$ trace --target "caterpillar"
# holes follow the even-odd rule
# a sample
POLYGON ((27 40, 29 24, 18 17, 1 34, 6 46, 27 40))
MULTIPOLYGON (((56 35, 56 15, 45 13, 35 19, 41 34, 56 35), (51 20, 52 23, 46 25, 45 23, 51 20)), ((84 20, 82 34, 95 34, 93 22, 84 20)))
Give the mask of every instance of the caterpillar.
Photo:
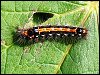
POLYGON ((60 38, 65 37, 77 37, 75 38, 81 37, 82 38, 86 36, 87 35, 87 31, 89 31, 85 28, 80 27, 66 26, 54 26, 49 25, 45 26, 36 26, 31 28, 25 29, 18 29, 20 28, 17 29, 15 38, 17 39, 17 42, 22 43, 22 44, 26 42, 31 41, 36 42, 36 40, 43 39, 45 39, 46 37, 46 39, 50 37, 54 38, 57 37, 62 37, 60 38))

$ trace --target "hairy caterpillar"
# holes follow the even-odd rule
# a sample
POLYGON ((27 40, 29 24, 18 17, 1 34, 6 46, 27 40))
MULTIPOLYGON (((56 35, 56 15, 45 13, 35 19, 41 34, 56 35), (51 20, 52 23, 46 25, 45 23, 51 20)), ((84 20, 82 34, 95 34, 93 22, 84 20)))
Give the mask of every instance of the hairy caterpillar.
POLYGON ((50 37, 54 38, 57 37, 62 37, 60 38, 65 37, 77 37, 75 38, 81 37, 82 38, 86 36, 87 35, 87 31, 89 31, 85 28, 78 27, 68 26, 54 26, 48 25, 46 26, 36 26, 31 28, 25 29, 17 29, 16 33, 17 37, 16 35, 17 41, 17 42, 22 43, 22 44, 29 41, 36 42, 36 40, 43 39, 45 39, 46 37, 46 39, 50 37))

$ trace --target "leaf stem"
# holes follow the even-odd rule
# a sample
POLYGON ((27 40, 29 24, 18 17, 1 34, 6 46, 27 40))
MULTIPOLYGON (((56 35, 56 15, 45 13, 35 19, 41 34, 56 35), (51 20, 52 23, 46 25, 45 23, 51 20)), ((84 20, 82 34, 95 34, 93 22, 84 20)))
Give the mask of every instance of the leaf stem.
POLYGON ((72 44, 69 44, 66 49, 63 56, 61 61, 59 62, 58 67, 55 71, 54 73, 57 74, 58 70, 59 70, 66 56, 69 52, 72 46, 72 44))

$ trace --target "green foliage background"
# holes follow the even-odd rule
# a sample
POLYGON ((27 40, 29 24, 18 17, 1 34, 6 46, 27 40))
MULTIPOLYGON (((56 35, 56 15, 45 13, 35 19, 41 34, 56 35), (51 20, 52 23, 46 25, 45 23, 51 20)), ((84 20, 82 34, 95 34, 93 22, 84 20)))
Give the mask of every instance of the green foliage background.
MULTIPOLYGON (((57 73, 64 74, 80 74, 84 73, 88 74, 92 73, 93 74, 98 74, 99 72, 99 45, 98 26, 98 17, 97 19, 98 14, 96 10, 93 9, 90 14, 89 12, 89 7, 88 3, 90 2, 71 1, 8 1, 2 1, 1 4, 1 43, 1 73, 4 74, 18 74, 23 73, 28 74, 26 73, 33 74, 53 74, 57 73), (30 16, 30 13, 32 16, 32 11, 37 12, 41 12, 50 13, 54 15, 53 17, 42 23, 40 24, 45 25, 49 24, 54 25, 58 23, 59 23, 62 25, 69 24, 67 25, 74 26, 79 26, 84 23, 84 28, 85 26, 88 30, 88 34, 86 39, 79 40, 77 43, 73 44, 65 44, 64 41, 60 40, 60 42, 55 41, 57 40, 51 41, 44 41, 44 43, 40 49, 37 48, 41 46, 41 45, 42 44, 38 43, 28 46, 21 47, 17 45, 14 45, 13 41, 12 43, 12 36, 13 36, 12 32, 14 32, 18 26, 23 26, 28 20, 30 16)), ((32 21, 33 22, 32 25, 39 25, 32 21)), ((90 5, 92 3, 91 1, 90 5)))

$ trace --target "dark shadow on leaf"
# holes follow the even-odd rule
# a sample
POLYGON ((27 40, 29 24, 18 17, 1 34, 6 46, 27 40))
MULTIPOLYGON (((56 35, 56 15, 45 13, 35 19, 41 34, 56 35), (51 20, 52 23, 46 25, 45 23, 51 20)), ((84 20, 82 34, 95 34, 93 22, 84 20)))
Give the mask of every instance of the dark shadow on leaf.
POLYGON ((33 22, 37 24, 40 24, 48 20, 48 19, 53 17, 54 15, 50 13, 41 12, 37 12, 33 14, 33 22))

